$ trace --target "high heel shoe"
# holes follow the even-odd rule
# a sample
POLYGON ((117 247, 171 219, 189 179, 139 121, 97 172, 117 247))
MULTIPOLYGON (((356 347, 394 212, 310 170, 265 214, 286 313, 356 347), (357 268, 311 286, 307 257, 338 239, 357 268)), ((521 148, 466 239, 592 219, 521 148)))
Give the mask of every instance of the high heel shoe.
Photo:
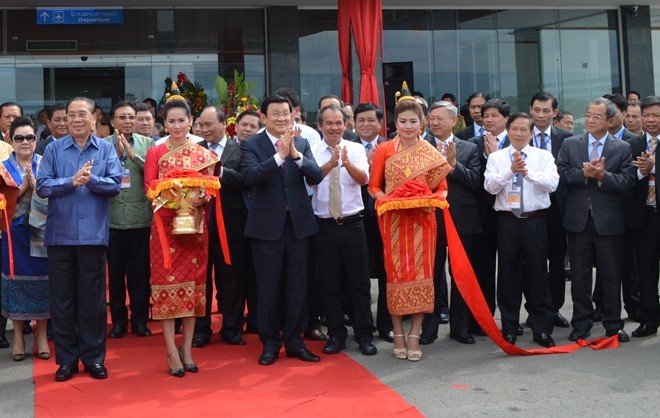
POLYGON ((39 350, 37 345, 34 345, 33 350, 35 353, 36 357, 43 360, 47 360, 50 359, 51 355, 49 348, 48 347, 48 351, 41 351, 39 350))
POLYGON ((170 364, 170 357, 168 356, 169 375, 174 376, 174 377, 183 378, 185 374, 185 372, 184 368, 172 368, 170 364))
POLYGON ((25 341, 23 338, 23 347, 22 352, 16 353, 12 352, 12 360, 17 362, 22 361, 25 359, 25 341))
MULTIPOLYGON (((197 365, 193 362, 194 363, 184 363, 184 369, 186 372, 197 373, 199 372, 199 369, 197 365)), ((179 356, 182 362, 184 361, 183 358, 182 349, 181 346, 178 350, 179 356)))
MULTIPOLYGON (((420 350, 412 350, 408 349, 407 352, 407 359, 410 361, 420 361, 422 357, 422 351, 420 350)), ((408 338, 415 338, 419 340, 421 336, 417 335, 410 334, 409 333, 408 338)))
MULTIPOLYGON (((400 359, 407 359, 408 355, 407 352, 407 348, 393 348, 393 351, 395 358, 400 359)), ((398 337, 404 338, 404 335, 400 334, 396 334, 392 336, 395 338, 398 337)))

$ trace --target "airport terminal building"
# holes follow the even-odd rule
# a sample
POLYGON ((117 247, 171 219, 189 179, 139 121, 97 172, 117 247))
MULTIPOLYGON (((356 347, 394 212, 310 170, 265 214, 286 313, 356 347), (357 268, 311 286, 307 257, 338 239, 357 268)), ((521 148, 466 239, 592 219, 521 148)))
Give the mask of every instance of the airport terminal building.
MULTIPOLYGON (((0 1, 2 51, 0 55, 1 101, 19 101, 30 114, 75 95, 89 95, 107 110, 113 103, 124 98, 162 97, 165 78, 184 72, 191 79, 203 84, 212 101, 216 95, 212 84, 217 75, 231 78, 235 69, 245 73, 246 79, 256 83, 253 94, 260 97, 284 85, 300 90, 305 109, 315 111, 319 97, 329 93, 341 95, 342 74, 339 56, 337 0, 252 0, 126 1, 71 0, 65 1, 0 1)), ((468 0, 382 0, 383 38, 376 74, 379 85, 399 86, 402 79, 431 100, 451 91, 462 104, 473 91, 483 91, 510 101, 515 111, 525 109, 532 93, 545 89, 557 95, 561 107, 581 116, 587 100, 606 93, 636 90, 644 96, 660 92, 660 5, 623 5, 611 0, 500 1, 468 0)), ((353 50, 350 71, 354 95, 359 94, 360 64, 353 50)))

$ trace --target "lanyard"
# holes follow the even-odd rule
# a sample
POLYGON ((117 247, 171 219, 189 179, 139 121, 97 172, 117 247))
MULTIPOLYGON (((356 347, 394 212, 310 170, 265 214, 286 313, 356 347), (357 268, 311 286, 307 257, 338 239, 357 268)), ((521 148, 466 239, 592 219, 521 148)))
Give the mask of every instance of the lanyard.
POLYGON ((542 133, 539 133, 539 134, 535 136, 535 146, 538 148, 544 149, 548 150, 547 149, 546 147, 549 142, 549 136, 547 136, 547 138, 541 142, 540 146, 538 138, 542 133))

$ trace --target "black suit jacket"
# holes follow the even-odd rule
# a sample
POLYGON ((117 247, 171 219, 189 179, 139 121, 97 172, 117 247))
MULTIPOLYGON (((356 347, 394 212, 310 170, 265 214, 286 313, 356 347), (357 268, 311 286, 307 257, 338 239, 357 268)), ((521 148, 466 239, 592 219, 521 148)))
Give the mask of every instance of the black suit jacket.
POLYGON ((241 170, 250 189, 250 197, 248 201, 248 215, 245 231, 247 237, 275 242, 280 239, 283 232, 288 209, 292 221, 294 234, 297 239, 307 238, 318 232, 318 226, 305 185, 305 180, 310 185, 316 185, 322 181, 323 175, 312 154, 308 141, 299 137, 294 138, 296 150, 303 155, 301 168, 288 156, 281 167, 277 166, 274 156, 276 151, 265 130, 241 142, 240 146, 242 159, 241 170))
POLYGON ((594 225, 598 234, 607 236, 624 234, 625 230, 625 220, 626 192, 630 192, 634 187, 636 180, 635 168, 632 164, 631 146, 627 142, 617 139, 609 134, 604 144, 601 156, 605 158, 605 176, 601 184, 593 179, 587 180, 584 176, 583 163, 590 160, 588 150, 588 133, 580 136, 573 136, 565 140, 556 162, 560 175, 560 182, 565 183, 568 189, 566 211, 563 223, 564 228, 569 232, 579 233, 585 229, 590 211, 593 218, 594 225))
MULTIPOLYGON (((641 179, 638 179, 637 174, 637 169, 635 169, 635 178, 636 182, 629 205, 629 213, 627 213, 627 218, 632 229, 635 230, 639 230, 642 226, 644 218, 644 214, 648 192, 649 176, 646 176, 641 179)), ((643 152, 647 150, 647 144, 646 135, 644 132, 641 136, 637 136, 629 139, 628 143, 630 143, 633 161, 643 153, 643 152)))
MULTIPOLYGON (((489 193, 485 190, 483 183, 487 163, 487 159, 484 153, 484 145, 485 135, 482 136, 470 138, 468 142, 475 144, 477 146, 480 160, 480 187, 477 194, 478 203, 482 221, 486 215, 487 211, 492 209, 495 201, 496 196, 489 193)), ((508 147, 510 144, 508 137, 506 135, 502 148, 508 147)))
MULTIPOLYGON (((551 152, 555 160, 556 161, 563 143, 565 139, 574 135, 570 132, 552 125, 550 137, 551 141, 551 152)), ((566 208, 567 189, 566 184, 560 183, 555 192, 551 193, 550 197, 551 201, 551 206, 556 206, 562 219, 565 216, 566 208)), ((530 145, 535 146, 534 139, 531 140, 530 145)))
POLYGON ((458 138, 466 141, 474 137, 474 125, 471 125, 455 133, 454 136, 458 138))
POLYGON ((638 137, 639 136, 625 128, 622 136, 621 139, 627 142, 629 142, 633 139, 638 137))
MULTIPOLYGON (((240 171, 241 165, 241 152, 239 144, 231 139, 227 139, 221 158, 222 173, 220 195, 222 206, 222 210, 227 238, 230 240, 243 238, 245 225, 247 217, 247 211, 243 197, 243 192, 247 190, 247 183, 244 177, 240 171)), ((217 234, 217 229, 215 226, 215 205, 210 205, 209 232, 217 234)), ((208 145, 207 141, 203 141, 198 144, 208 150, 208 145)), ((215 176, 219 175, 220 171, 220 167, 216 165, 215 176)))
POLYGON ((47 139, 39 141, 36 146, 35 151, 35 153, 39 155, 43 155, 44 152, 47 145, 54 141, 53 140, 52 136, 49 136, 47 139))
MULTIPOLYGON (((482 232, 479 209, 477 198, 477 192, 483 185, 480 170, 480 159, 477 145, 454 137, 456 145, 456 164, 453 171, 447 177, 448 191, 447 200, 450 204, 449 210, 459 234, 477 234, 482 232)), ((437 210, 436 214, 440 229, 445 227, 439 223, 443 222, 443 210, 437 210)), ((426 140, 436 148, 436 138, 427 136, 426 140)))

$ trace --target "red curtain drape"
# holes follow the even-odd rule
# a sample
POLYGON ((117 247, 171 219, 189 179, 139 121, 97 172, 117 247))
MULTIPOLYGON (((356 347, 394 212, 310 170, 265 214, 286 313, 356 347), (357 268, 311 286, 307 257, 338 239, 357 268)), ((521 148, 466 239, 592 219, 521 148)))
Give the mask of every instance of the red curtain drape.
POLYGON ((352 103, 352 93, 350 81, 351 60, 350 57, 350 11, 349 7, 351 0, 338 0, 338 30, 339 54, 342 72, 342 92, 341 96, 343 101, 347 103, 352 103))
POLYGON ((356 50, 361 66, 360 103, 371 102, 380 105, 378 85, 376 81, 375 70, 378 49, 381 44, 383 26, 382 15, 382 0, 338 0, 338 26, 339 50, 343 76, 342 91, 342 99, 347 102, 352 102, 351 90, 349 81, 350 61, 350 30, 352 26, 356 50))
POLYGON ((378 93, 378 87, 375 75, 375 69, 377 58, 377 54, 382 32, 383 25, 382 14, 382 0, 359 0, 361 1, 350 1, 351 20, 357 53, 361 66, 360 103, 371 102, 380 105, 378 93))

